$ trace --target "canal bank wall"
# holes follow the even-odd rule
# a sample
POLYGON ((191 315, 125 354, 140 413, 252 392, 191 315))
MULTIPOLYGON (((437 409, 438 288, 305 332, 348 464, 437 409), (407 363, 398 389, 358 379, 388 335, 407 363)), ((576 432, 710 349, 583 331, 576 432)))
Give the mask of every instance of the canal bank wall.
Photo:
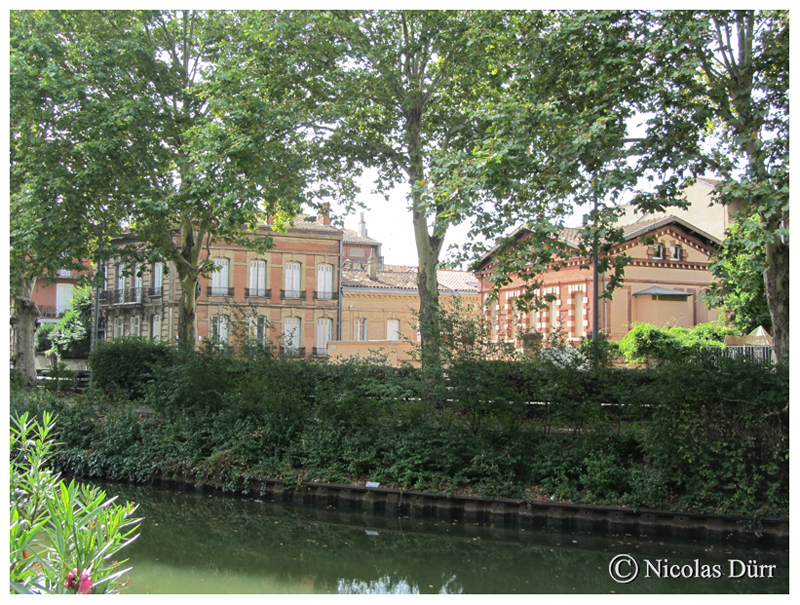
MULTIPOLYGON (((345 485, 314 482, 287 483, 281 480, 255 479, 235 491, 270 500, 318 506, 331 506, 369 511, 408 514, 525 527, 545 527, 584 531, 614 531, 676 537, 695 537, 751 539, 756 538, 788 543, 789 519, 769 517, 759 518, 670 511, 546 501, 527 501, 511 499, 493 499, 462 495, 452 495, 356 485, 345 485)), ((191 489, 231 492, 213 479, 202 481, 190 476, 161 474, 154 477, 152 482, 179 485, 191 489)))

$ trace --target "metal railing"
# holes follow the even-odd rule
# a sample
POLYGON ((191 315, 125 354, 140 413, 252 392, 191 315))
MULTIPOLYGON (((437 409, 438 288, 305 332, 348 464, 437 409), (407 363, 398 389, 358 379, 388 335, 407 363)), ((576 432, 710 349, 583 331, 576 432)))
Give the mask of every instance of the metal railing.
POLYGON ((332 300, 334 296, 333 291, 314 291, 314 298, 317 300, 332 300))
POLYGON ((281 289, 281 299, 305 299, 306 293, 305 291, 297 290, 287 290, 281 289))
POLYGON ((327 357, 328 355, 327 347, 323 348, 319 348, 315 347, 313 349, 313 355, 319 357, 327 357))
POLYGON ((232 297, 234 294, 234 288, 230 287, 221 287, 207 286, 207 296, 213 296, 232 297))
POLYGON ((271 289, 261 288, 245 288, 245 297, 254 297, 271 298, 271 289))
POLYGON ((298 348, 294 347, 280 347, 280 353, 282 356, 296 358, 301 358, 306 356, 306 349, 303 347, 298 348))
POLYGON ((100 300, 101 304, 117 304, 142 303, 144 294, 143 293, 144 288, 140 287, 134 287, 136 288, 113 289, 105 290, 100 292, 100 300))

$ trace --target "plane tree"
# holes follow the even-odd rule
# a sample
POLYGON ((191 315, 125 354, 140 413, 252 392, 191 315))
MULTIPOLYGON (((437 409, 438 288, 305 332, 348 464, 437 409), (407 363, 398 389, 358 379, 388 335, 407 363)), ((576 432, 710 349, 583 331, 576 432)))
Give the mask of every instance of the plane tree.
POLYGON ((519 33, 513 56, 515 77, 501 102, 480 109, 491 120, 484 140, 478 147, 464 179, 477 179, 494 194, 493 202, 476 211, 475 234, 480 236, 465 247, 473 256, 480 256, 499 240, 493 257, 497 265, 496 287, 503 285, 515 272, 528 281, 527 298, 533 300, 542 270, 570 254, 556 236, 574 206, 587 212, 579 249, 589 258, 597 251, 600 271, 610 271, 609 288, 619 284, 626 258, 605 256, 622 235, 616 224, 619 200, 634 193, 633 203, 646 213, 682 204, 681 189, 693 179, 712 173, 723 180, 715 192, 719 204, 738 202, 760 227, 746 229, 748 247, 763 249, 765 290, 772 321, 777 358, 788 359, 788 13, 777 11, 584 11, 516 14, 513 24, 519 33), (523 246, 508 236, 508 226, 525 224, 530 232, 523 246))
POLYGON ((347 11, 326 14, 313 31, 337 45, 341 58, 331 80, 333 95, 326 104, 332 118, 329 144, 354 162, 377 169, 376 189, 383 193, 396 186, 406 190, 418 259, 419 317, 424 367, 439 367, 438 290, 437 269, 448 228, 469 216, 465 212, 483 192, 477 187, 454 189, 450 184, 474 146, 476 134, 482 130, 476 108, 498 92, 508 75, 504 59, 506 49, 504 30, 505 13, 422 11, 347 11))
MULTIPOLYGON (((308 203, 319 205, 327 196, 350 200, 355 192, 345 162, 321 157, 322 144, 315 130, 314 95, 308 93, 318 69, 325 69, 325 57, 299 45, 296 33, 306 28, 308 15, 301 13, 260 12, 256 13, 188 11, 65 11, 57 14, 59 27, 54 37, 63 59, 54 62, 55 68, 72 74, 84 91, 75 119, 62 125, 65 140, 82 137, 94 143, 106 141, 127 158, 123 168, 109 160, 106 168, 109 181, 133 179, 123 225, 139 244, 122 252, 173 263, 181 289, 177 333, 180 344, 194 348, 198 342, 196 311, 200 278, 216 269, 207 252, 212 241, 224 240, 262 251, 271 245, 269 238, 256 236, 256 228, 271 215, 284 225, 308 203), (106 117, 89 121, 86 116, 106 117)), ((46 80, 47 72, 41 71, 31 77, 46 80)), ((69 185, 83 192, 79 182, 69 185)))

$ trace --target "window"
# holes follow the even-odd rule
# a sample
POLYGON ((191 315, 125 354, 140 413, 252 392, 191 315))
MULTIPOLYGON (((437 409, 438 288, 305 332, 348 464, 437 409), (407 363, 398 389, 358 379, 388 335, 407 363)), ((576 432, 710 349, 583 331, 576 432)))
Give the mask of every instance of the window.
POLYGON ((116 317, 114 321, 114 330, 113 334, 114 338, 120 338, 124 336, 124 318, 120 317, 116 317))
POLYGON ((670 246, 670 260, 674 261, 678 261, 682 260, 682 250, 680 246, 670 246))
POLYGON ((327 355, 327 343, 333 338, 333 323, 332 319, 326 318, 320 318, 317 322, 317 332, 315 352, 318 355, 327 355))
POLYGON ((301 266, 299 262, 287 262, 284 267, 284 282, 285 298, 301 298, 301 288, 300 284, 301 280, 301 266))
POLYGON ((151 322, 151 338, 156 341, 160 341, 161 337, 161 316, 157 314, 153 316, 151 322))
POLYGON ((285 352, 288 354, 299 354, 300 350, 301 336, 301 323, 300 318, 292 317, 284 319, 284 333, 283 337, 285 352))
POLYGON ((122 290, 125 288, 124 264, 120 263, 117 267, 117 289, 122 290))
POLYGON ((574 295, 575 314, 574 318, 575 324, 575 328, 574 333, 575 337, 582 338, 585 336, 584 323, 584 296, 583 292, 577 291, 574 295))
POLYGON ((141 318, 137 316, 131 317, 131 336, 141 337, 141 318))
POLYGON ((153 264, 151 276, 151 286, 152 290, 151 294, 155 295, 159 295, 162 293, 163 285, 163 262, 157 262, 153 264))
POLYGON ((560 324, 560 320, 558 306, 558 300, 554 300, 549 303, 550 319, 550 329, 551 333, 559 330, 560 324))
POLYGON ((355 319, 354 326, 354 341, 367 341, 367 319, 363 318, 355 319))
POLYGON ((215 258, 213 261, 216 268, 212 275, 212 280, 211 289, 208 295, 215 296, 228 296, 229 274, 229 261, 225 258, 215 258))
POLYGON ((56 313, 59 315, 70 310, 70 304, 73 297, 73 284, 60 284, 60 283, 56 285, 56 313))
POLYGON ((664 247, 660 244, 656 244, 653 248, 653 259, 658 260, 663 260, 664 258, 664 247))
POLYGON ((266 297, 266 269, 267 265, 265 260, 254 260, 250 262, 249 287, 248 296, 266 297))
POLYGON ((133 282, 135 302, 141 302, 142 298, 143 278, 141 274, 142 265, 136 265, 134 269, 134 274, 132 278, 133 282))
POLYGON ((71 270, 69 269, 63 269, 59 270, 58 276, 61 277, 67 278, 71 277, 71 270))
POLYGON ((251 338, 256 342, 262 345, 266 345, 266 329, 267 323, 265 317, 259 316, 250 319, 250 328, 251 338))
POLYGON ((210 339, 216 343, 228 343, 228 318, 225 316, 211 316, 211 332, 210 339))
POLYGON ((333 282, 332 278, 333 274, 333 269, 332 265, 324 264, 318 266, 317 283, 317 299, 333 299, 333 282))
POLYGON ((400 321, 397 319, 389 319, 387 322, 387 341, 400 341, 400 321))

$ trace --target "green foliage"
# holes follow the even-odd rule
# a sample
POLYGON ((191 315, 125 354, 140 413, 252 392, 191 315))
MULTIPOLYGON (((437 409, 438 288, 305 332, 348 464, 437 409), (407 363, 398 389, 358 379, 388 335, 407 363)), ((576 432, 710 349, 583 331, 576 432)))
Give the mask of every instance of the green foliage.
POLYGON ((424 372, 411 367, 389 368, 375 359, 322 364, 210 347, 200 352, 180 351, 160 365, 152 365, 145 402, 155 410, 155 416, 142 420, 130 406, 121 406, 97 390, 75 399, 56 397, 41 390, 12 392, 12 410, 39 415, 58 412, 61 440, 53 465, 80 475, 146 481, 156 474, 177 475, 236 491, 250 478, 283 478, 291 486, 305 479, 345 483, 372 480, 394 487, 516 498, 554 498, 684 510, 709 510, 759 514, 784 514, 788 503, 788 377, 785 368, 709 354, 671 360, 639 370, 599 366, 589 370, 579 351, 568 363, 530 359, 511 361, 468 359, 452 364, 438 389, 440 397, 424 400, 424 372))
POLYGON ((125 560, 117 561, 114 556, 135 538, 139 520, 131 518, 137 506, 130 503, 117 505, 100 489, 60 481, 49 467, 56 445, 52 438, 56 419, 44 412, 41 424, 27 415, 12 416, 11 431, 10 501, 11 513, 10 536, 10 585, 12 594, 98 594, 118 592, 124 584, 120 578, 131 569, 121 569, 125 560))
POLYGON ((720 348, 724 347, 724 339, 726 335, 736 335, 740 332, 735 328, 724 326, 719 323, 712 322, 698 325, 692 328, 670 327, 664 328, 642 323, 634 324, 624 338, 616 344, 619 351, 629 362, 641 362, 667 360, 694 355, 709 347, 720 348))
POLYGON ((766 259, 764 249, 751 245, 754 238, 753 229, 763 233, 764 227, 751 220, 734 222, 728 229, 714 261, 709 268, 716 279, 706 292, 705 299, 710 306, 720 308, 731 322, 743 333, 747 334, 760 326, 771 332, 771 319, 765 293, 764 273, 766 268, 766 259))
POLYGON ((133 337, 105 341, 90 354, 89 363, 92 373, 92 387, 111 394, 121 392, 128 399, 138 399, 144 396, 148 383, 154 376, 153 366, 166 367, 176 354, 176 349, 165 343, 133 337))
POLYGON ((42 323, 37 329, 35 335, 35 349, 37 353, 45 353, 53 349, 52 334, 58 327, 58 323, 47 322, 49 323, 42 323))
POLYGON ((69 309, 49 333, 49 338, 52 344, 52 350, 61 358, 87 358, 90 351, 92 328, 92 286, 85 286, 74 289, 69 309))

